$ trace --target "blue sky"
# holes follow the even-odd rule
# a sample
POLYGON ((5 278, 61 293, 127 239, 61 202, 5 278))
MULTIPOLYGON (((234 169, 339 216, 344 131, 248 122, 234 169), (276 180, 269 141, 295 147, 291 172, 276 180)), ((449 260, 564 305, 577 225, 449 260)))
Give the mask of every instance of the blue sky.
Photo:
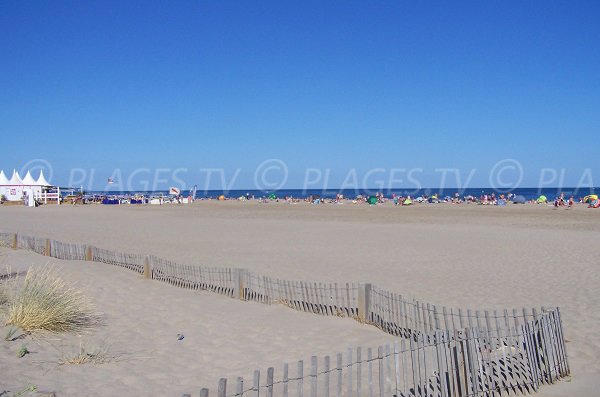
POLYGON ((439 184, 441 168, 458 168, 463 180, 475 169, 472 186, 489 186, 489 171, 502 159, 516 159, 524 169, 521 185, 536 186, 545 167, 565 173, 565 184, 577 184, 588 168, 596 185, 600 185, 600 169, 597 165, 600 143, 600 2, 508 2, 492 1, 444 2, 264 2, 133 2, 23 2, 0 2, 0 132, 4 138, 0 169, 22 168, 29 160, 43 159, 52 166, 54 183, 73 182, 73 169, 81 170, 91 188, 103 188, 109 175, 127 179, 138 168, 150 170, 142 175, 154 177, 157 169, 168 169, 165 185, 173 184, 173 169, 184 168, 176 177, 186 184, 206 184, 201 169, 223 168, 226 181, 240 188, 253 188, 255 168, 267 159, 283 159, 289 172, 285 187, 302 187, 307 167, 331 172, 330 187, 343 184, 350 170, 355 169, 360 183, 369 169, 384 168, 387 181, 391 169, 422 169, 417 178, 424 187, 439 184))

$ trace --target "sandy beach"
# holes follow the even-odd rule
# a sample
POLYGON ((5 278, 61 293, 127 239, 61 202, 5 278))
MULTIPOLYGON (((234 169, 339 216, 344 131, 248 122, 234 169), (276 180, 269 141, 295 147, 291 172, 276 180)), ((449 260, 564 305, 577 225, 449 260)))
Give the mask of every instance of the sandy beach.
MULTIPOLYGON (((277 203, 199 201, 191 205, 153 206, 44 206, 34 209, 17 206, 0 208, 0 229, 69 242, 90 243, 98 247, 157 256, 189 264, 242 267, 277 278, 329 282, 367 282, 429 302, 463 308, 488 309, 555 306, 562 308, 572 378, 542 388, 537 396, 592 396, 600 385, 600 315, 598 310, 600 212, 580 204, 569 210, 555 210, 546 205, 510 205, 502 208, 462 204, 419 205, 408 207, 353 205, 321 205, 277 203)), ((1 249, 0 264, 18 270, 51 263, 65 280, 77 284, 106 317, 106 325, 80 337, 86 345, 109 344, 119 360, 98 366, 55 365, 62 351, 79 348, 79 337, 59 335, 50 342, 29 342, 37 352, 18 360, 13 352, 16 343, 2 342, 0 389, 13 392, 35 383, 41 390, 56 391, 58 396, 148 395, 179 395, 207 386, 214 390, 219 377, 251 376, 252 370, 308 358, 314 354, 333 354, 352 346, 376 346, 394 339, 380 330, 345 318, 332 318, 297 312, 285 307, 242 302, 205 292, 184 291, 105 264, 54 260, 28 252, 1 249), (177 341, 178 332, 186 337, 177 341)))

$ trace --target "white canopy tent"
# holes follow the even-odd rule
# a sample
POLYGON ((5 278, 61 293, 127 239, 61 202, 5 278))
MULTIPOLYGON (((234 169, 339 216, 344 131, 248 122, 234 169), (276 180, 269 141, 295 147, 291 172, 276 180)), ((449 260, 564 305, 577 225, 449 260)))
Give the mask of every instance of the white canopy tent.
POLYGON ((37 181, 32 177, 29 170, 23 180, 17 171, 13 169, 13 174, 9 180, 1 169, 0 171, 0 194, 8 201, 17 201, 22 200, 25 196, 34 198, 39 200, 43 198, 46 200, 45 193, 51 186, 45 178, 41 170, 37 181))
POLYGON ((8 179, 4 173, 3 170, 0 170, 0 186, 7 185, 9 184, 9 180, 8 179))

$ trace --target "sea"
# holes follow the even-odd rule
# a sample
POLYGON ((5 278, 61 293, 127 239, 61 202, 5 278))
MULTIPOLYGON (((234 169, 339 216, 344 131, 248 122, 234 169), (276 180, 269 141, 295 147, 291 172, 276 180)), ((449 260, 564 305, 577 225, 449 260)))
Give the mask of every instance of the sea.
MULTIPOLYGON (((600 187, 545 187, 543 188, 517 188, 509 190, 500 190, 489 188, 474 188, 458 189, 446 188, 442 189, 436 188, 406 189, 399 188, 385 189, 370 188, 356 189, 283 189, 269 191, 265 190, 197 190, 195 195, 197 199, 217 198, 222 195, 229 198, 236 198, 248 195, 255 198, 266 198, 273 195, 278 198, 292 197, 300 199, 310 197, 335 198, 337 194, 341 194, 346 198, 352 199, 358 196, 370 196, 381 192, 385 197, 400 196, 410 196, 414 198, 421 196, 431 196, 435 194, 440 198, 453 197, 458 193, 459 197, 465 197, 470 196, 479 197, 485 194, 491 195, 493 193, 497 196, 510 193, 522 196, 527 200, 537 199, 541 195, 546 196, 549 201, 562 194, 567 198, 573 196, 576 200, 590 194, 598 194, 600 187)), ((84 192, 88 195, 124 196, 139 194, 150 196, 170 195, 168 190, 157 190, 155 191, 96 191, 84 192)), ((192 194, 193 189, 187 190, 182 189, 181 194, 186 197, 192 194)))

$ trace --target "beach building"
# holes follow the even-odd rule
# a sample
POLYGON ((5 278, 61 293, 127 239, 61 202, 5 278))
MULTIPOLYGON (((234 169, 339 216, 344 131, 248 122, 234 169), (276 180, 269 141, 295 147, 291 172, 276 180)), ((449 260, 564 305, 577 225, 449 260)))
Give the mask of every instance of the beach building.
POLYGON ((48 192, 52 189, 56 189, 56 187, 51 185, 46 179, 42 171, 41 170, 37 180, 33 178, 30 172, 28 171, 24 178, 21 178, 18 172, 14 169, 10 179, 9 180, 3 170, 0 170, 0 194, 6 201, 21 201, 25 196, 30 197, 36 200, 47 202, 47 200, 53 198, 52 194, 48 192))

